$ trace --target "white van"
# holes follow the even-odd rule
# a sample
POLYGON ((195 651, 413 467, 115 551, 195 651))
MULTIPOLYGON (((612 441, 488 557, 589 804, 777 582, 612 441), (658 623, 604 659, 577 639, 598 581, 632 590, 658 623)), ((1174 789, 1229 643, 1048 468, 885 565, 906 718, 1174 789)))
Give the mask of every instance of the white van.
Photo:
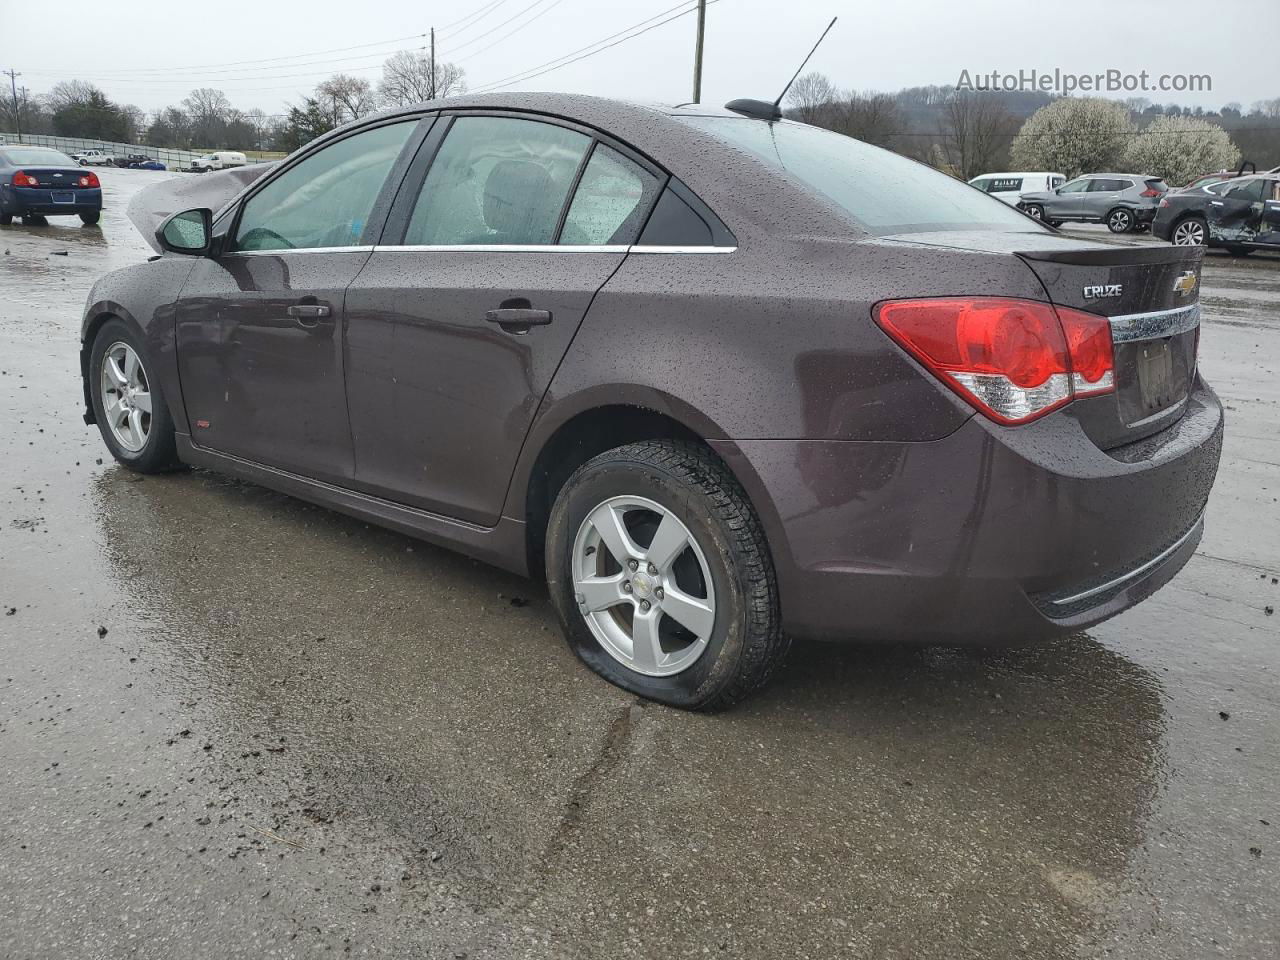
POLYGON ((247 165, 247 159, 244 153, 233 151, 218 151, 204 156, 195 158, 191 164, 191 169, 203 171, 210 170, 219 170, 247 165))
POLYGON ((1051 172, 1005 172, 1002 173, 985 174, 970 180, 969 184, 1011 205, 1017 206, 1020 195, 1024 193, 1050 191, 1062 185, 1066 179, 1063 174, 1051 172))

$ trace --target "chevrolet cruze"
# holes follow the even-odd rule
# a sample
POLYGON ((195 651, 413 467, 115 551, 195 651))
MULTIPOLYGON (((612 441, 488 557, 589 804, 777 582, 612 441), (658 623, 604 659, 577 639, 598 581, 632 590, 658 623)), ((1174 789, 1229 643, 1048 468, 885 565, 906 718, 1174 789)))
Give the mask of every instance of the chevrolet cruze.
POLYGON ((996 644, 1028 642, 1086 628, 1144 599, 1178 572, 1197 545, 1221 447, 1222 407, 1198 373, 1200 248, 1073 240, 928 167, 834 133, 778 119, 760 106, 653 108, 579 96, 512 94, 455 98, 388 113, 328 133, 242 188, 219 209, 177 210, 156 232, 163 255, 106 276, 93 287, 82 324, 86 416, 122 465, 149 473, 185 464, 226 472, 442 544, 521 574, 544 576, 570 646, 586 664, 616 685, 669 705, 712 710, 739 700, 766 681, 793 638, 996 644))

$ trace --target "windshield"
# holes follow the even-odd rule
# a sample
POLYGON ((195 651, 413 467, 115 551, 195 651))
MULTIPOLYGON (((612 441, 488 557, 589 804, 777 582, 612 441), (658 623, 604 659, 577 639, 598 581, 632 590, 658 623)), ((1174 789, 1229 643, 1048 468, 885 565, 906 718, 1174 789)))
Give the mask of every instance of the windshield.
POLYGON ((18 166, 32 165, 79 166, 71 158, 58 151, 46 148, 6 148, 0 152, 9 164, 18 166))
POLYGON ((788 122, 768 123, 748 118, 706 117, 682 117, 678 118, 789 173, 848 213, 866 230, 875 235, 948 230, 1033 230, 1033 221, 1006 204, 928 166, 852 138, 810 126, 788 122))

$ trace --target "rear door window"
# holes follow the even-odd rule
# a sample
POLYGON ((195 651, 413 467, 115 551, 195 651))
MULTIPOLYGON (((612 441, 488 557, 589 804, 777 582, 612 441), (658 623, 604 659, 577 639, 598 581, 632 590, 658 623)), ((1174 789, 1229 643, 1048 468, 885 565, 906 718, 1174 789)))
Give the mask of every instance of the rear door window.
POLYGON ((562 245, 615 245, 632 243, 637 237, 660 186, 658 178, 622 154, 602 143, 598 143, 583 173, 567 215, 559 240, 562 245))
POLYGON ((280 250, 351 246, 360 244, 373 207, 388 175, 418 122, 414 120, 382 126, 346 137, 311 154, 253 194, 243 206, 233 249, 241 251, 280 250))
MULTIPOLYGON (((415 204, 403 243, 407 245, 440 246, 469 245, 553 245, 561 213, 592 139, 581 133, 543 122, 509 117, 462 116, 455 120, 432 163, 415 204)), ((602 232, 606 227, 598 204, 595 221, 583 209, 581 231, 602 232)))
POLYGON ((1241 181, 1234 183, 1227 187, 1225 191, 1221 191, 1221 195, 1234 200, 1252 203, 1262 201, 1266 181, 1258 179, 1241 181))

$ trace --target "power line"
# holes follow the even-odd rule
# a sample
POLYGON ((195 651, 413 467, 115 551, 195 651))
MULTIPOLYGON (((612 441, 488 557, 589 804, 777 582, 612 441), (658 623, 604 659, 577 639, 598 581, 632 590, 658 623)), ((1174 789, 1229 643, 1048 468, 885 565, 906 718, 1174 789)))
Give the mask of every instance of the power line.
POLYGON ((459 49, 468 46, 485 38, 513 21, 517 19, 525 13, 542 3, 546 2, 546 0, 534 0, 534 2, 523 8, 513 16, 480 34, 457 45, 457 47, 449 47, 448 50, 459 49))
MULTIPOLYGON (((675 6, 615 33, 562 56, 493 82, 476 87, 472 92, 487 92, 540 76, 587 58, 693 12, 697 9, 696 0, 684 0, 675 6), (682 7, 688 8, 671 16, 665 16, 682 7), (695 6, 687 6, 691 2, 695 2, 695 6)), ((708 0, 709 5, 720 0, 708 0)))
POLYGON ((527 27, 546 13, 558 6, 564 0, 554 0, 551 4, 539 11, 535 15, 506 34, 500 37, 491 43, 460 58, 456 58, 450 61, 456 63, 464 62, 481 54, 504 41, 527 27))

